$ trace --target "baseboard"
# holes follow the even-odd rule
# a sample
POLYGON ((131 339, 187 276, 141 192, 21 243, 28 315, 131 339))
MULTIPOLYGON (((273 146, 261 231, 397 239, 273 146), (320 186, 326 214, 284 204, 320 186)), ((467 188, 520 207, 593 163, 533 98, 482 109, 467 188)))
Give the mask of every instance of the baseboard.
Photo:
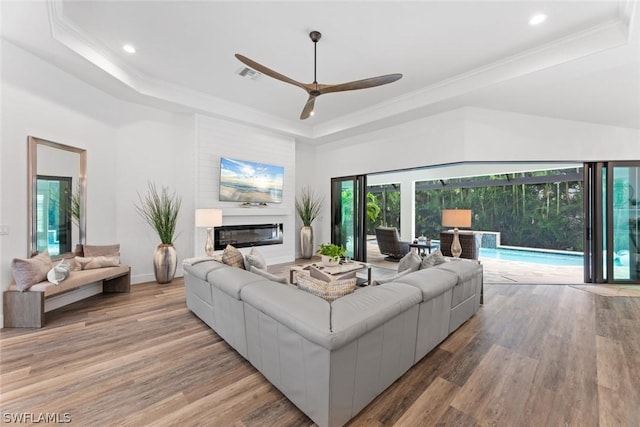
MULTIPOLYGON (((131 284, 133 285, 143 283, 154 282, 156 281, 155 276, 152 272, 147 274, 143 274, 133 275, 131 277, 131 284)), ((180 266, 176 271, 175 277, 183 277, 183 270, 180 266)))

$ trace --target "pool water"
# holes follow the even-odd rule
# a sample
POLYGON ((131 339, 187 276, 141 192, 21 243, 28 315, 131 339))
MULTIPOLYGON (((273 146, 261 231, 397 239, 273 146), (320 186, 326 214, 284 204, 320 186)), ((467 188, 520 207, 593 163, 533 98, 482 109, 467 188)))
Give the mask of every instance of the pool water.
POLYGON ((502 248, 483 248, 480 248, 479 258, 498 259, 513 261, 525 262, 550 265, 563 266, 583 266, 583 255, 579 253, 575 254, 571 253, 561 253, 502 248))

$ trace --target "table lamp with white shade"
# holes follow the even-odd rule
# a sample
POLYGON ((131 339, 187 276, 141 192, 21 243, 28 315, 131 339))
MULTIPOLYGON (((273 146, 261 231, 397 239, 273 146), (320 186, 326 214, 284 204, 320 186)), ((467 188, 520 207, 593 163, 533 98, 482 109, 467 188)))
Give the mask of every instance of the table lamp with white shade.
POLYGON ((465 228, 471 227, 472 211, 467 209, 444 209, 442 212, 442 226, 447 227, 454 227, 453 234, 454 232, 453 241, 451 247, 451 253, 454 258, 459 258, 462 252, 462 248, 460 242, 458 234, 459 232, 458 227, 465 228))
POLYGON ((222 210, 218 209, 196 209, 195 214, 195 223, 196 227, 206 227, 207 231, 207 239, 205 245, 205 249, 206 255, 210 257, 213 256, 214 251, 213 234, 213 228, 222 225, 222 210))

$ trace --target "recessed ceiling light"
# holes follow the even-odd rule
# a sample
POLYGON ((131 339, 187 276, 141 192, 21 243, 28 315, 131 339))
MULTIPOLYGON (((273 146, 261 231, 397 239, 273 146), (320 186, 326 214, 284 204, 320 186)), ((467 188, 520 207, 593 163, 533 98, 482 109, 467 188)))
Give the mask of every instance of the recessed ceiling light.
POLYGON ((537 13, 532 16, 529 21, 529 25, 532 26, 536 26, 542 24, 547 19, 547 15, 543 13, 537 13))
POLYGON ((134 46, 129 44, 126 44, 122 46, 122 48, 125 52, 133 54, 134 53, 136 53, 136 50, 134 46))

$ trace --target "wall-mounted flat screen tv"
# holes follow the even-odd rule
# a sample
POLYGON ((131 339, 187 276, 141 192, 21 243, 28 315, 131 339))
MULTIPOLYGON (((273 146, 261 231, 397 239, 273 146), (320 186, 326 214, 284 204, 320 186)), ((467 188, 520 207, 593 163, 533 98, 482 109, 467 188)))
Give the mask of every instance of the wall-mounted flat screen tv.
POLYGON ((284 179, 284 167, 242 160, 232 159, 222 157, 220 160, 220 172, 219 201, 230 201, 256 203, 281 203, 284 179))

